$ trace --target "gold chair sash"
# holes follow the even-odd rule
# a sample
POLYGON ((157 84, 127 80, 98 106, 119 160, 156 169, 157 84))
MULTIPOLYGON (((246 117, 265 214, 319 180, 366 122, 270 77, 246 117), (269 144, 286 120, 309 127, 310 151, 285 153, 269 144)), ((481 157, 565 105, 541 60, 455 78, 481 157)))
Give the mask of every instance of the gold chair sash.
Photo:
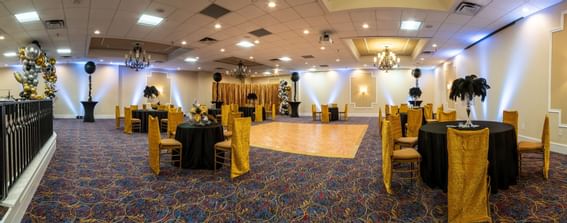
POLYGON ((383 118, 381 108, 379 108, 378 117, 378 122, 379 132, 378 132, 381 137, 382 134, 383 122, 383 118))
POLYGON ((120 127, 120 106, 116 105, 115 108, 115 125, 116 129, 119 129, 120 127))
POLYGON ((447 195, 448 201, 448 222, 490 222, 491 220, 489 213, 488 199, 489 187, 487 178, 488 162, 488 150, 489 132, 488 127, 477 131, 459 130, 449 128, 447 134, 448 162, 448 191, 447 195))
POLYGON ((386 104, 385 104, 384 108, 385 108, 384 112, 386 117, 390 115, 391 110, 390 105, 386 104))
POLYGON ((168 112, 168 132, 171 136, 176 130, 178 125, 182 123, 183 121, 183 114, 184 113, 175 111, 171 112, 172 111, 168 112))
POLYGON ((344 110, 343 115, 344 113, 344 120, 348 120, 348 104, 345 104, 344 110))
POLYGON ((400 112, 408 112, 409 109, 408 104, 400 104, 399 111, 400 112))
POLYGON ((408 123, 406 130, 407 130, 406 135, 408 137, 418 137, 419 131, 422 125, 423 115, 422 110, 420 109, 409 109, 407 113, 408 120, 407 121, 407 125, 408 123))
POLYGON ((231 150, 232 148, 231 157, 231 178, 235 178, 244 174, 250 171, 249 157, 250 143, 250 135, 251 121, 250 116, 246 118, 236 118, 234 121, 234 128, 233 135, 231 138, 231 150))
POLYGON ((255 108, 255 122, 262 122, 263 120, 263 106, 261 105, 256 105, 255 108))
POLYGON ((399 115, 393 115, 393 114, 389 116, 388 119, 391 125, 390 134, 392 138, 392 140, 397 139, 403 136, 401 124, 401 120, 399 115))
POLYGON ((152 116, 149 116, 148 131, 148 158, 150 169, 157 175, 159 175, 160 171, 160 151, 159 146, 161 139, 159 127, 158 119, 152 116))
POLYGON ((384 186, 388 194, 392 194, 391 186, 392 172, 392 156, 394 143, 393 139, 391 135, 391 124, 389 120, 385 120, 382 125, 382 166, 383 180, 384 186))
POLYGON ((432 108, 433 110, 433 105, 428 103, 424 107, 424 115, 426 119, 433 119, 433 113, 432 108))
POLYGON ((397 105, 394 105, 390 106, 390 111, 391 109, 390 114, 393 115, 398 115, 399 113, 399 109, 397 105))
POLYGON ((128 134, 132 134, 132 115, 131 108, 127 107, 125 107, 124 110, 124 132, 128 134))
POLYGON ((138 110, 138 105, 131 105, 130 108, 133 112, 133 110, 138 110))
POLYGON ((222 105, 221 108, 221 122, 222 126, 226 128, 228 126, 228 122, 229 116, 228 118, 230 111, 230 105, 222 105))
POLYGON ((329 113, 329 109, 328 105, 324 104, 326 105, 321 105, 321 122, 324 123, 329 123, 330 121, 329 113))
POLYGON ((439 122, 456 121, 456 111, 453 111, 449 112, 440 112, 439 115, 439 122))

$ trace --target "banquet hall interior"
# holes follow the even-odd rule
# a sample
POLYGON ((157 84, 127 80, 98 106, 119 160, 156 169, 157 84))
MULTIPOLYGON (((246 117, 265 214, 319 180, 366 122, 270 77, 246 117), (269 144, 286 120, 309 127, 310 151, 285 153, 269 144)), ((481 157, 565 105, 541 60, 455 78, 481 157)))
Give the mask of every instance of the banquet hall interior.
POLYGON ((0 0, 0 8, 0 184, 0 222, 434 222, 567 222, 567 100, 562 99, 567 93, 567 2, 559 0, 106 0, 0 0))

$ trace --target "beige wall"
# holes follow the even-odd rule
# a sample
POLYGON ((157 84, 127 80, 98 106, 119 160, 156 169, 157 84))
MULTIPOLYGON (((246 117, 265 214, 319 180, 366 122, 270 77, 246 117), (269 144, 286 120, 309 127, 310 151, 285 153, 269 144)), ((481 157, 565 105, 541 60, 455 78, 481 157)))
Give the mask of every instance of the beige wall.
MULTIPOLYGON (((562 3, 537 13, 518 22, 514 25, 487 39, 457 56, 451 61, 458 77, 473 74, 486 78, 491 88, 488 92, 487 102, 476 101, 474 109, 475 119, 501 120, 502 110, 519 110, 519 135, 529 137, 540 138, 545 114, 550 110, 549 84, 550 80, 551 31, 559 27, 563 11, 567 10, 567 3, 562 3)), ((567 143, 567 137, 563 136, 564 128, 559 128, 559 112, 550 112, 552 141, 557 145, 567 143)), ((458 102, 456 106, 460 118, 465 118, 464 106, 458 102)), ((451 74, 443 67, 438 67, 437 71, 440 76, 444 76, 440 80, 451 74)), ((565 93, 552 93, 556 96, 564 97, 565 93)))
MULTIPOLYGON (((561 121, 563 124, 567 123, 567 101, 564 97, 567 93, 567 28, 564 23, 563 27, 558 27, 562 30, 558 30, 552 34, 552 53, 550 90, 551 92, 550 96, 551 108, 558 109, 565 111, 561 113, 561 121)), ((565 15, 561 18, 565 21, 567 15, 565 15)))

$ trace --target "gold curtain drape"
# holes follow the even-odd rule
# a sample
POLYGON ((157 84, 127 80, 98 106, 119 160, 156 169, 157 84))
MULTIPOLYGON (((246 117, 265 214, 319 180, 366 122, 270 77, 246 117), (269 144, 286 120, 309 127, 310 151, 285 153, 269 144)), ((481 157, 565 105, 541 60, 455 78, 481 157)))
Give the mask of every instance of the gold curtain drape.
MULTIPOLYGON (((219 100, 223 101, 223 104, 235 104, 244 105, 252 102, 246 99, 246 97, 249 93, 255 93, 258 98, 254 103, 261 104, 275 104, 279 106, 280 100, 278 96, 279 84, 250 84, 228 83, 219 83, 219 100)), ((212 99, 216 100, 217 96, 216 92, 217 84, 213 82, 212 85, 212 99)))

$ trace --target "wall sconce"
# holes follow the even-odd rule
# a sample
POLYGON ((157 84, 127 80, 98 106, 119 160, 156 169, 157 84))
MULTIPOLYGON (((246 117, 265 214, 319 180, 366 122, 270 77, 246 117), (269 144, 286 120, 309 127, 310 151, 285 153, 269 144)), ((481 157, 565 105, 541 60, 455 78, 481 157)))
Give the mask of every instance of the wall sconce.
POLYGON ((452 86, 452 83, 447 83, 447 90, 451 90, 452 86))
POLYGON ((161 96, 162 92, 163 94, 163 87, 161 86, 156 86, 156 88, 161 96))
POLYGON ((368 93, 368 87, 366 86, 360 86, 359 89, 359 91, 361 95, 367 95, 368 93))

